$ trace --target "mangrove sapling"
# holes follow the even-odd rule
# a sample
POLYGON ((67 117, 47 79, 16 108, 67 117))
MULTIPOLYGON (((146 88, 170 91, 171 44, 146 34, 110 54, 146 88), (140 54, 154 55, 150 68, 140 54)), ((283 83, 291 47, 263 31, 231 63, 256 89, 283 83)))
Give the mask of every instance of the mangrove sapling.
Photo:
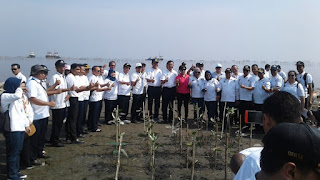
POLYGON ((196 155, 196 146, 197 146, 201 147, 202 145, 200 141, 200 139, 201 138, 197 137, 197 132, 195 131, 193 132, 192 133, 191 142, 188 143, 187 146, 192 146, 192 165, 191 176, 191 180, 195 179, 194 178, 195 171, 196 155))
POLYGON ((119 145, 118 151, 117 154, 118 152, 117 164, 116 173, 115 180, 118 180, 118 176, 120 167, 120 161, 121 151, 127 158, 128 156, 125 150, 123 148, 122 150, 122 145, 123 137, 125 133, 126 132, 124 132, 120 134, 119 145))
POLYGON ((150 148, 151 150, 150 161, 151 175, 151 179, 154 180, 155 176, 154 178, 155 172, 155 155, 156 149, 160 146, 162 146, 158 143, 157 142, 158 136, 154 133, 150 134, 149 135, 149 139, 151 140, 151 144, 150 148))
MULTIPOLYGON (((186 157, 186 167, 188 170, 188 165, 189 161, 188 163, 189 157, 189 147, 187 144, 186 157)), ((190 124, 186 123, 187 124, 186 131, 186 140, 188 143, 189 139, 189 125, 190 124)))
POLYGON ((240 152, 241 148, 241 139, 242 135, 241 122, 242 124, 241 120, 241 116, 238 118, 240 118, 239 125, 238 141, 238 152, 240 152))
POLYGON ((144 134, 146 131, 146 123, 145 110, 145 102, 143 102, 143 108, 142 106, 143 110, 142 112, 143 114, 143 122, 144 130, 144 134))
MULTIPOLYGON (((221 137, 222 138, 224 130, 224 126, 225 122, 224 123, 225 117, 226 106, 227 102, 224 103, 223 117, 222 124, 221 137)), ((221 113, 221 112, 220 111, 220 113, 221 113)))
POLYGON ((229 133, 226 133, 226 139, 225 154, 225 179, 227 179, 227 175, 228 165, 228 149, 230 148, 229 145, 229 133))

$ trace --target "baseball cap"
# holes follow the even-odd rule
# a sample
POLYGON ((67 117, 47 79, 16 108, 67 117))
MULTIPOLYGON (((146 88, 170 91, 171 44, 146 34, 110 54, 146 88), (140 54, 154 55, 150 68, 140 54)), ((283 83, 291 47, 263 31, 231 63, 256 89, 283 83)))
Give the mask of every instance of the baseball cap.
POLYGON ((65 66, 65 64, 66 64, 64 60, 58 60, 55 62, 55 66, 58 67, 65 66))
POLYGON ((273 71, 277 71, 278 69, 279 68, 275 65, 272 65, 270 69, 273 71))
POLYGON ((264 75, 265 71, 263 68, 262 68, 258 68, 258 73, 263 73, 264 75))
POLYGON ((298 66, 304 66, 304 62, 300 61, 299 61, 295 64, 298 66))
POLYGON ((243 68, 243 70, 250 71, 250 66, 249 65, 245 65, 243 68))
POLYGON ((152 63, 156 62, 157 64, 159 62, 158 59, 154 59, 153 58, 152 63))
POLYGON ((142 64, 140 63, 136 63, 136 67, 142 67, 142 64))
POLYGON ((130 67, 132 66, 128 63, 126 63, 122 66, 125 67, 130 67))
POLYGON ((88 64, 83 64, 86 70, 91 68, 90 67, 88 64))
POLYGON ((225 73, 231 73, 232 72, 230 68, 227 68, 225 71, 225 73))
POLYGON ((276 66, 278 67, 276 68, 281 69, 281 66, 279 65, 276 66))
POLYGON ((70 65, 65 64, 67 65, 65 65, 65 70, 70 70, 71 69, 70 65))
POLYGON ((222 68, 222 66, 219 62, 217 65, 216 63, 216 68, 222 68))
POLYGON ((260 163, 263 170, 271 167, 266 167, 268 163, 273 162, 276 164, 277 161, 288 162, 292 162, 301 167, 313 169, 320 173, 320 132, 316 129, 304 123, 300 124, 288 123, 280 123, 272 128, 263 138, 264 148, 261 153, 261 159, 260 163))
POLYGON ((46 70, 47 68, 46 69, 41 65, 37 65, 39 64, 32 66, 31 69, 31 75, 36 75, 38 72, 43 71, 48 71, 46 70))

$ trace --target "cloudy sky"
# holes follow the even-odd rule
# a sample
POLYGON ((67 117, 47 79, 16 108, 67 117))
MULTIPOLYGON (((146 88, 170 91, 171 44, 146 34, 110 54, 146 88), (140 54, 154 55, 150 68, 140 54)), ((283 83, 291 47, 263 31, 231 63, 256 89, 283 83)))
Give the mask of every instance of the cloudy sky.
POLYGON ((30 50, 34 51, 37 56, 45 56, 47 51, 58 51, 62 57, 92 57, 115 58, 144 58, 161 54, 166 58, 181 59, 248 59, 267 60, 272 59, 285 60, 308 59, 316 61, 320 61, 320 10, 320 0, 305 1, 297 0, 201 0, 160 0, 89 0, 44 0, 40 1, 30 0, 2 0, 0 4, 1 8, 0 15, 0 56, 27 56, 30 50))

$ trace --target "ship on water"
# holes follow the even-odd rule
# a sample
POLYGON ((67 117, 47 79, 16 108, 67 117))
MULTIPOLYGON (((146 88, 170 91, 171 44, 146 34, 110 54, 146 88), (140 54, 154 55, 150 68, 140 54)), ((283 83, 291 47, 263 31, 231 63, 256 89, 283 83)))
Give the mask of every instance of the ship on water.
POLYGON ((163 61, 163 56, 157 56, 155 57, 148 57, 150 58, 144 60, 148 61, 153 61, 154 60, 163 61))
POLYGON ((54 54, 50 53, 52 52, 47 52, 46 57, 48 59, 59 59, 60 57, 58 52, 54 52, 54 54))
POLYGON ((35 56, 34 52, 30 51, 30 53, 28 57, 26 58, 35 58, 35 56))

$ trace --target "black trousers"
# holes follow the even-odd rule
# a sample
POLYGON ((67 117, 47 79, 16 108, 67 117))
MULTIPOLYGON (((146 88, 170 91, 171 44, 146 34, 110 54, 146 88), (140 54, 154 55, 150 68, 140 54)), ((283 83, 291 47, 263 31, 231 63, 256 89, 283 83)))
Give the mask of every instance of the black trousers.
POLYGON ((124 113, 123 114, 122 116, 121 114, 121 119, 124 120, 125 120, 128 114, 129 106, 130 96, 120 95, 118 95, 118 103, 120 112, 124 113))
POLYGON ((83 126, 84 126, 86 123, 88 127, 88 122, 87 117, 88 107, 89 101, 88 100, 84 100, 84 119, 82 127, 83 126))
POLYGON ((61 109, 52 109, 52 128, 51 135, 50 139, 51 143, 57 143, 59 142, 59 138, 62 126, 63 126, 63 121, 65 117, 66 109, 67 108, 63 108, 61 109))
POLYGON ((42 152, 44 148, 46 131, 47 131, 48 119, 49 118, 42 118, 44 119, 34 120, 33 123, 36 129, 36 132, 32 135, 30 140, 31 148, 31 160, 36 160, 38 156, 43 154, 42 152))
POLYGON ((161 87, 160 86, 158 87, 149 86, 147 91, 148 95, 148 105, 149 115, 153 117, 151 118, 158 118, 159 114, 160 104, 161 91, 161 87), (153 100, 155 101, 154 114, 153 113, 153 100))
POLYGON ((27 167, 32 165, 31 162, 31 152, 32 154, 31 147, 31 137, 27 137, 25 138, 24 138, 22 151, 21 152, 20 161, 21 166, 27 167))
POLYGON ((168 115, 167 113, 168 109, 168 105, 169 107, 169 121, 172 121, 173 117, 173 110, 174 102, 176 95, 176 89, 175 87, 171 88, 164 87, 163 89, 162 98, 162 107, 163 119, 166 123, 168 120, 168 115))
POLYGON ((188 107, 190 99, 190 95, 188 92, 187 94, 177 93, 178 107, 179 118, 180 116, 181 118, 181 113, 182 103, 183 101, 185 112, 185 120, 187 120, 188 116, 188 107))
POLYGON ((104 99, 105 105, 105 123, 107 123, 112 120, 113 120, 112 113, 115 108, 116 108, 117 104, 117 100, 110 100, 104 99))
POLYGON ((85 118, 85 102, 83 101, 79 101, 78 117, 78 120, 76 126, 76 132, 78 137, 81 133, 82 135, 83 130, 83 126, 85 118))
POLYGON ((76 126, 78 118, 78 114, 79 106, 78 98, 76 97, 71 97, 69 98, 70 106, 68 109, 68 113, 67 120, 65 126, 66 134, 66 138, 72 140, 76 140, 77 138, 76 130, 76 126))
POLYGON ((101 101, 96 101, 98 102, 89 102, 89 114, 90 130, 92 131, 96 131, 98 128, 98 123, 100 115, 101 109, 100 110, 101 105, 101 101))
POLYGON ((242 123, 241 121, 242 126, 246 125, 245 124, 245 120, 244 122, 245 118, 244 120, 245 114, 245 110, 253 110, 253 108, 252 101, 246 101, 240 100, 239 107, 239 111, 241 118, 242 123))
POLYGON ((143 94, 133 94, 133 99, 131 109, 131 121, 133 121, 133 122, 137 120, 139 120, 139 113, 137 113, 137 110, 142 109, 144 97, 143 94))
POLYGON ((207 110, 208 119, 209 121, 211 117, 212 118, 214 119, 216 116, 217 106, 217 102, 215 101, 205 101, 205 103, 207 110))
MULTIPOLYGON (((235 107, 235 102, 220 102, 219 106, 220 114, 220 118, 221 122, 223 119, 223 115, 225 103, 226 103, 226 105, 225 116, 227 113, 227 108, 230 108, 235 107)), ((230 117, 230 123, 232 126, 234 118, 234 117, 230 117)), ((225 124, 226 122, 226 116, 225 118, 225 124)))

